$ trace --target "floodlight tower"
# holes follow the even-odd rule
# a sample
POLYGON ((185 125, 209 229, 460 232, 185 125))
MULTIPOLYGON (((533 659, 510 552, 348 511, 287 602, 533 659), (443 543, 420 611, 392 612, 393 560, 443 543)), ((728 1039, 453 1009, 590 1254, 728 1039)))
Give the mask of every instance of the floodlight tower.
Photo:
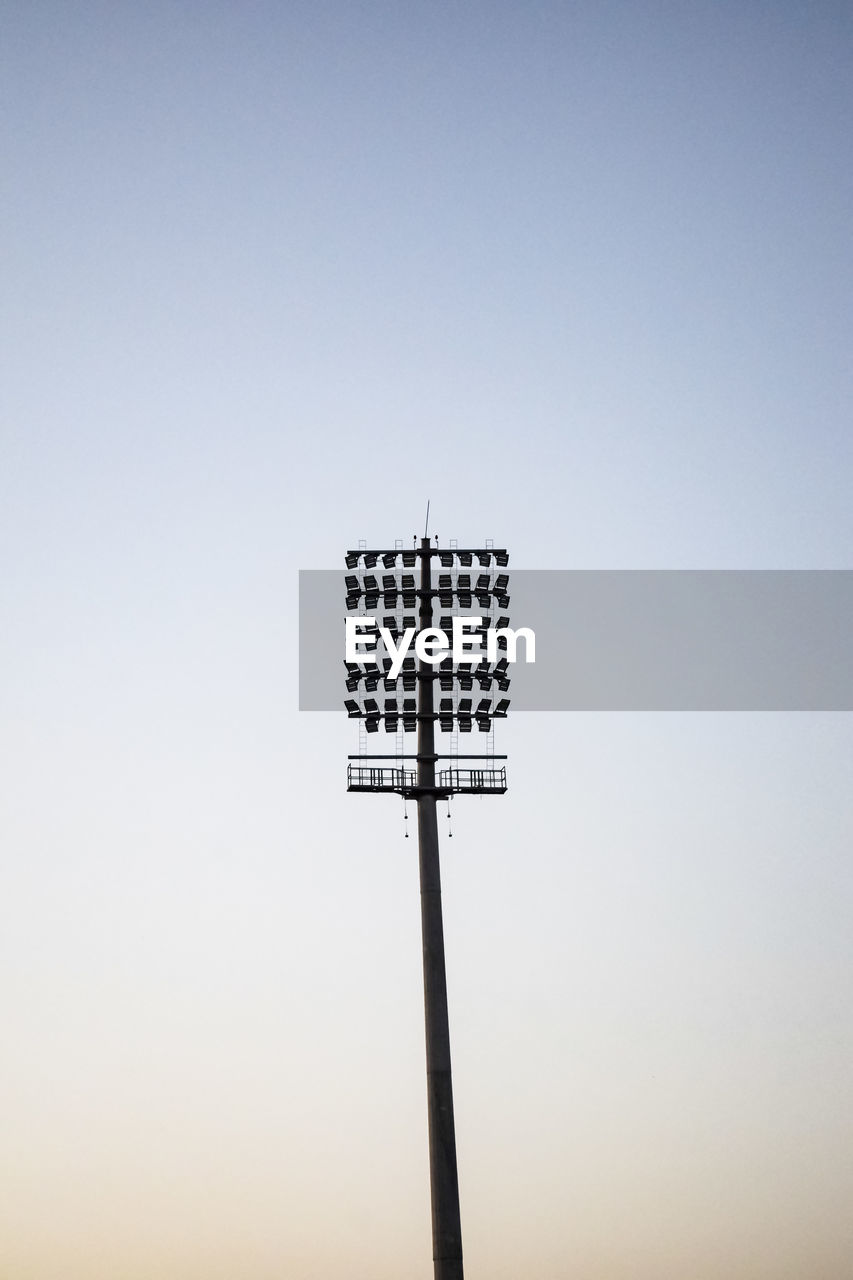
MULTIPOLYGON (((376 732, 382 719, 387 733, 417 732, 417 751, 413 757, 400 748, 391 755, 360 753, 349 758, 348 791, 392 792, 416 801, 418 820, 434 1280, 463 1280, 462 1253, 436 803, 455 794, 503 794, 506 790, 506 771, 492 750, 480 755, 436 754, 435 721, 443 732, 469 734, 476 720, 478 731, 491 735, 493 719, 506 717, 510 699, 480 698, 475 712, 470 694, 476 681, 480 691, 509 689, 508 658, 496 656, 507 640, 498 633, 489 662, 486 649, 455 665, 451 654, 436 664, 407 655, 398 678, 391 678, 391 656, 346 664, 348 698, 345 703, 350 718, 363 720, 366 733, 376 732), (383 710, 374 696, 381 680, 386 694, 383 710), (481 762, 482 767, 459 769, 459 760, 481 762), (394 760, 394 767, 374 766, 376 760, 394 760), (436 712, 435 684, 443 695, 436 712), (400 684, 404 695, 401 709, 396 695, 400 684), (449 768, 436 770, 438 761, 449 761, 449 768)), ((453 613, 476 611, 481 623, 473 638, 485 642, 491 626, 500 632, 510 621, 494 612, 508 608, 508 575, 481 571, 472 589, 470 569, 475 557, 483 570, 508 565, 508 553, 492 548, 439 550, 426 535, 412 551, 403 551, 400 542, 393 551, 359 549, 347 553, 347 577, 347 610, 375 620, 365 625, 364 637, 379 637, 375 616, 381 602, 385 612, 381 625, 397 645, 406 628, 433 629, 435 600, 444 611, 438 630, 451 642, 453 613), (451 572, 439 574, 437 587, 433 585, 432 560, 451 572), (381 586, 373 570, 381 559, 384 570, 381 586), (419 562, 419 586, 410 571, 419 562), (402 575, 395 573, 398 560, 402 561, 402 575)))

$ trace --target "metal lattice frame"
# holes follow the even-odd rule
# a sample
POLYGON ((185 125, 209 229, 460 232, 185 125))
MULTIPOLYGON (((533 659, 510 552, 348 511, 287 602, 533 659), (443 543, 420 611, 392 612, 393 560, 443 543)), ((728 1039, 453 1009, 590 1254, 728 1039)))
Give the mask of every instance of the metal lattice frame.
MULTIPOLYGON (((483 758, 494 760, 493 721, 507 717, 510 680, 506 638, 496 637, 496 659, 454 665, 451 655, 422 674, 412 652, 405 659, 399 676, 390 678, 391 659, 380 642, 379 622, 391 633, 396 645, 407 628, 436 627, 451 645, 453 617, 477 613, 483 624, 469 635, 473 643, 485 651, 488 632, 509 627, 508 552, 492 548, 440 549, 424 541, 420 548, 409 551, 358 548, 347 553, 346 606, 350 616, 377 618, 375 626, 361 633, 365 642, 377 646, 379 665, 347 661, 345 707, 350 718, 360 720, 366 733, 416 733, 424 711, 419 707, 418 686, 423 678, 433 681, 434 695, 430 714, 441 735, 450 735, 451 757, 458 758, 458 737, 477 731, 483 758), (430 586, 423 587, 423 567, 429 568, 430 586), (421 574, 415 571, 420 560, 421 574)), ((462 791, 505 791, 505 772, 503 787, 466 785, 462 791)), ((384 784, 377 789, 411 793, 408 787, 393 788, 384 784)), ((352 784, 352 790, 370 789, 352 784)))

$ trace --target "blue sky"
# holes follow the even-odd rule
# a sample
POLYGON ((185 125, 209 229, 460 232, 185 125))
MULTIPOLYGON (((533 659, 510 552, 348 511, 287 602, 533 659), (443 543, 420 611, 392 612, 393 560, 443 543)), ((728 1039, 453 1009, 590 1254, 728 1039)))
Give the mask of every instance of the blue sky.
MULTIPOLYGON (((337 717, 296 712, 296 571, 336 566, 358 537, 382 544, 420 529, 427 497, 441 538, 496 539, 526 568, 848 568, 851 539, 851 12, 845 4, 7 4, 0 19, 4 191, 0 491, 2 578, 2 939, 8 1042, 0 1071, 12 1125, 1 1161, 4 1269, 18 1280, 65 1277, 428 1277, 430 1256, 416 869, 395 804, 344 794, 351 727, 337 717)), ((470 1277, 841 1277, 849 1260, 850 1016, 840 997, 850 972, 849 716, 523 716, 502 727, 512 789, 502 801, 459 803, 443 862, 466 1266, 470 1277)))

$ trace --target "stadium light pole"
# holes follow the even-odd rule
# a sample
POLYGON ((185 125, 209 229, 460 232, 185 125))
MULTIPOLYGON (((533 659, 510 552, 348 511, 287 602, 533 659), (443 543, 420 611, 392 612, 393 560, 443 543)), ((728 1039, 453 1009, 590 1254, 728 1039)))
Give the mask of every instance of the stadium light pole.
MULTIPOLYGON (((506 790, 506 768, 495 768, 495 753, 438 755, 434 729, 471 731, 475 719, 479 731, 489 733, 494 718, 505 718, 510 700, 480 699, 474 716, 471 699, 458 696, 473 689, 475 679, 481 691, 509 689, 506 658, 490 663, 480 655, 454 668, 451 658, 436 664, 407 657, 398 678, 390 678, 388 658, 379 668, 370 660, 347 662, 347 692, 360 695, 344 702, 350 718, 363 719, 368 733, 376 732, 382 719, 388 732, 417 730, 417 754, 357 754, 348 768, 348 791, 393 792, 416 802, 418 821, 431 1202, 434 1280, 464 1280, 451 1061, 436 802, 456 794, 503 794, 506 790), (373 695, 380 683, 395 697, 384 699, 384 712, 373 695), (490 767, 459 769, 459 759, 483 761, 490 767), (396 696, 398 684, 417 698, 403 699, 402 717, 396 696), (439 713, 435 708, 435 683, 453 696, 441 699, 439 713), (400 767, 375 767, 373 761, 391 759, 400 767), (450 760, 450 769, 436 770, 438 760, 450 760), (404 762, 415 760, 416 769, 408 769, 404 762)), ((438 589, 433 585, 432 560, 440 556, 442 567, 470 568, 476 556, 481 567, 506 567, 508 553, 491 549, 439 551, 426 535, 413 551, 348 551, 345 559, 349 571, 364 563, 360 578, 352 572, 346 579, 348 612, 362 608, 373 616, 381 599, 388 614, 385 623, 418 604, 418 631, 434 627, 434 603, 437 597, 443 609, 470 609, 474 595, 486 628, 495 624, 490 611, 508 606, 507 575, 481 574, 472 590, 470 574, 440 574, 438 589), (417 588, 414 574, 383 574, 381 587, 374 571, 380 562, 388 570, 400 559, 404 570, 420 562, 417 588)), ((415 625, 412 614, 403 617, 403 627, 415 625)), ((442 617, 440 630, 447 630, 449 614, 442 617)), ((507 617, 497 619, 498 628, 508 625, 507 617)), ((499 635, 496 647, 505 646, 499 635)))
MULTIPOLYGON (((422 659, 418 666, 418 698, 417 801, 422 932, 429 1143, 433 1252, 435 1280, 463 1280, 462 1244, 451 1064, 436 803, 436 773, 434 691, 436 669, 422 659)), ((420 591, 420 630, 433 626, 430 542, 425 537, 421 542, 420 591)))

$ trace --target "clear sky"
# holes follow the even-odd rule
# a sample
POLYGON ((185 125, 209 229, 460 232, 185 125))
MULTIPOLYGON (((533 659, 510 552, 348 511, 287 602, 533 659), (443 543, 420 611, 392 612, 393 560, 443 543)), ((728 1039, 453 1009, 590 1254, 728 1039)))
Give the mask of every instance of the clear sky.
MULTIPOLYGON (((345 756, 357 744, 343 715, 297 713, 296 571, 339 566, 348 544, 412 537, 429 496, 439 537, 503 543, 523 568, 850 568, 853 155, 853 9, 845 2, 707 3, 7 3, 0 10, 3 283, 0 388, 0 959, 2 963, 0 1274, 13 1280, 427 1280, 431 1275, 417 863, 396 799, 345 794, 345 756)), ((847 1280, 853 1254, 851 717, 847 715, 526 715, 501 726, 511 789, 504 799, 460 799, 442 852, 464 1245, 469 1280, 847 1280)))

